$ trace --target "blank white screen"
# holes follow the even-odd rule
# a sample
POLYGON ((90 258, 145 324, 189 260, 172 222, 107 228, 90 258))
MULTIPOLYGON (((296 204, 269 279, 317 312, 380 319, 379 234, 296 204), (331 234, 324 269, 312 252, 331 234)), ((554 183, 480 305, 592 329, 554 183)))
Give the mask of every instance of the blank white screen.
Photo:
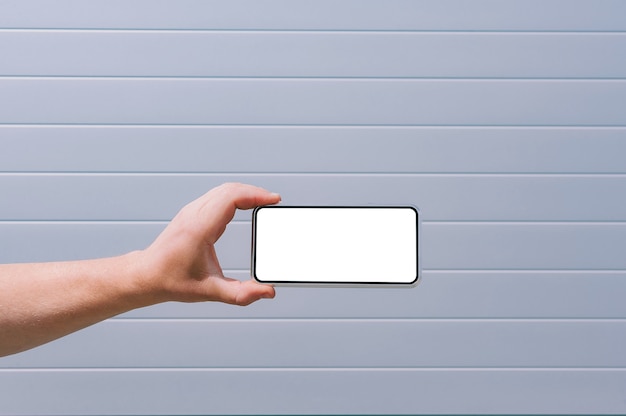
POLYGON ((255 239, 253 273, 258 280, 268 282, 371 283, 413 283, 418 275, 417 242, 417 212, 409 207, 262 207, 255 212, 255 239))

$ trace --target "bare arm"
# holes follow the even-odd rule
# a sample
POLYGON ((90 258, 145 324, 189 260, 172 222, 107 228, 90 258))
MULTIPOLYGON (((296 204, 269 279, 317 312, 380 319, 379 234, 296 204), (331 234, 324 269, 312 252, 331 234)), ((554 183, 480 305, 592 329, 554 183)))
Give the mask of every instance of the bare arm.
POLYGON ((183 208, 153 243, 147 249, 112 258, 69 262, 0 265, 0 356, 16 353, 45 343, 116 315, 141 307, 167 301, 217 301, 240 305, 247 305, 261 298, 272 298, 275 294, 273 287, 250 281, 242 282, 224 277, 213 246, 232 219, 237 208, 246 209, 279 202, 280 196, 249 185, 237 184, 225 184, 212 190, 183 208))

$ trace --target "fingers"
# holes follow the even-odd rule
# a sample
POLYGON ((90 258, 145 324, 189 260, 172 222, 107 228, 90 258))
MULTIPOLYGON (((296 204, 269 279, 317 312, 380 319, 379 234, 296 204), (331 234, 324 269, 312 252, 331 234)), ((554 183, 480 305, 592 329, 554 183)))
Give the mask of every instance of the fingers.
MULTIPOLYGON (((172 229, 167 235, 174 238, 162 240, 171 243, 171 240, 183 241, 182 247, 187 256, 176 255, 176 264, 181 265, 181 258, 186 258, 189 264, 183 264, 185 270, 182 274, 187 282, 190 276, 199 284, 186 285, 188 289, 205 300, 214 300, 237 305, 247 305, 263 298, 272 298, 276 295, 273 286, 260 284, 252 280, 244 282, 223 277, 219 263, 213 247, 235 214, 236 209, 248 209, 259 206, 278 203, 281 199, 279 195, 251 185, 236 183, 227 183, 211 190, 182 209, 170 225, 159 238, 172 229), (208 279, 202 279, 202 283, 197 280, 198 275, 209 277, 208 279)), ((166 244, 168 248, 172 244, 166 244)))
POLYGON ((203 224, 206 231, 206 237, 207 241, 214 243, 223 232, 227 224, 231 221, 234 216, 236 209, 250 209, 258 206, 274 204, 280 202, 280 195, 255 186, 238 183, 227 183, 213 189, 197 200, 193 204, 198 206, 199 221, 203 224))
POLYGON ((245 210, 253 208, 258 206, 279 203, 280 197, 277 193, 272 193, 262 188, 251 185, 239 183, 226 183, 209 192, 210 196, 214 196, 223 202, 232 206, 231 208, 236 208, 245 210))

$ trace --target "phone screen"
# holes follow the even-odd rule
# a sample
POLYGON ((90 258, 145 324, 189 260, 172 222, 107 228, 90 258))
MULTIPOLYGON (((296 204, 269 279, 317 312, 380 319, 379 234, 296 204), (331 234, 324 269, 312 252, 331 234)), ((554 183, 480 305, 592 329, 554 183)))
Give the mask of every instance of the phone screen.
POLYGON ((392 207, 330 207, 266 206, 255 209, 253 216, 252 275, 256 280, 264 283, 355 284, 375 285, 382 284, 412 285, 417 283, 420 274, 418 236, 420 219, 418 210, 412 206, 392 207))

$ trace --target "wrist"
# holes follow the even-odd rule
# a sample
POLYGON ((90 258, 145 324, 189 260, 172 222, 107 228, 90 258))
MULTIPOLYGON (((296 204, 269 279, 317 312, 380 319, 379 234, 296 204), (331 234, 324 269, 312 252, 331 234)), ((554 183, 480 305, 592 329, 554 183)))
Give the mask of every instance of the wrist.
POLYGON ((126 283, 123 290, 126 296, 132 304, 132 308, 143 307, 167 301, 167 291, 158 284, 160 279, 157 278, 159 273, 153 262, 149 261, 148 256, 145 250, 138 250, 122 255, 120 258, 126 271, 124 279, 126 283))

